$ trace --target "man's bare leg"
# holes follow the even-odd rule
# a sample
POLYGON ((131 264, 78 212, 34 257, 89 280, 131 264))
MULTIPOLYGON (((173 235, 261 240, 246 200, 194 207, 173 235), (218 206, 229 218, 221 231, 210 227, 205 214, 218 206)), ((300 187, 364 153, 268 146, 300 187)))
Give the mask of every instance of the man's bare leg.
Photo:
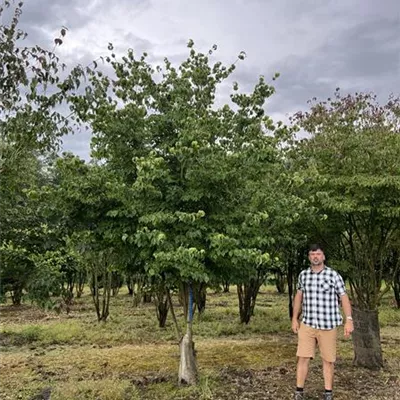
POLYGON ((323 372, 325 387, 326 390, 332 390, 333 388, 334 367, 334 363, 323 360, 323 372))
POLYGON ((309 364, 310 358, 302 357, 298 357, 297 370, 297 387, 300 388, 304 388, 305 382, 308 374, 309 364))

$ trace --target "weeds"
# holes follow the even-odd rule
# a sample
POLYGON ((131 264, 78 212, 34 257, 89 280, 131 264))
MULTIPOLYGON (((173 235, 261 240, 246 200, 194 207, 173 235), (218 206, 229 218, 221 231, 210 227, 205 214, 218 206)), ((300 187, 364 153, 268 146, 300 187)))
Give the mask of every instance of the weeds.
MULTIPOLYGON (((194 331, 200 375, 197 387, 178 387, 177 380, 179 352, 172 323, 168 318, 166 328, 159 329, 153 304, 146 304, 133 308, 130 297, 122 290, 117 297, 111 299, 110 320, 105 323, 97 323, 89 294, 75 300, 70 316, 47 314, 35 308, 25 305, 20 308, 1 306, 0 346, 2 350, 0 372, 1 379, 0 398, 9 399, 29 399, 51 390, 51 399, 140 399, 149 400, 246 398, 248 390, 253 399, 264 398, 279 392, 289 393, 295 378, 295 359, 296 339, 290 330, 290 323, 287 313, 287 296, 276 294, 273 287, 264 287, 259 296, 254 315, 249 325, 240 324, 236 294, 233 289, 230 293, 208 293, 205 313, 194 319, 194 331), (253 385, 265 385, 258 388, 253 385)), ((381 334, 386 366, 385 370, 371 378, 377 387, 393 399, 390 389, 400 382, 400 311, 393 308, 387 300, 381 307, 380 316, 382 327, 381 334)), ((339 334, 339 362, 344 371, 339 377, 337 399, 345 398, 347 380, 352 381, 356 374, 366 375, 351 368, 353 354, 351 342, 339 334)), ((175 297, 177 316, 182 321, 183 313, 175 297)), ((319 365, 316 359, 314 367, 318 372, 319 365)))

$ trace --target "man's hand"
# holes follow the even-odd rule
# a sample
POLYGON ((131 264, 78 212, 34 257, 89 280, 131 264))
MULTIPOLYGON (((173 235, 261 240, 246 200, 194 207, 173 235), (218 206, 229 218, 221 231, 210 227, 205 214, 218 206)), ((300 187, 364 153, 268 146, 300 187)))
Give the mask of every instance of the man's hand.
POLYGON ((298 333, 299 329, 299 321, 296 319, 292 319, 292 331, 296 334, 298 333))
POLYGON ((346 320, 346 322, 344 326, 344 336, 345 338, 349 338, 351 334, 354 330, 353 320, 346 320))

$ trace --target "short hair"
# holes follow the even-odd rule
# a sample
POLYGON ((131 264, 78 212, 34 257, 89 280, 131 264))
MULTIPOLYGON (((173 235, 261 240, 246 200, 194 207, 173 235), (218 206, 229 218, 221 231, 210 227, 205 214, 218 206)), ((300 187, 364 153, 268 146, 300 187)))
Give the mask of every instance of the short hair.
POLYGON ((322 246, 320 244, 314 243, 309 246, 309 252, 314 252, 320 250, 323 252, 324 252, 324 250, 322 246))

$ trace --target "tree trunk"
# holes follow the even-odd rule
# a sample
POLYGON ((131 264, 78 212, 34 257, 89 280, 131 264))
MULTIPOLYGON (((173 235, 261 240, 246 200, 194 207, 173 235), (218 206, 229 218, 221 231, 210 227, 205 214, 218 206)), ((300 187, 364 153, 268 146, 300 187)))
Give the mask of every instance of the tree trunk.
POLYGON ((133 278, 129 277, 127 277, 126 286, 127 284, 128 292, 129 296, 133 296, 134 292, 134 282, 133 278))
POLYGON ((183 283, 179 285, 178 290, 178 297, 179 305, 183 307, 184 315, 186 321, 188 317, 188 312, 187 314, 188 308, 188 301, 189 297, 188 292, 188 285, 184 283, 183 283))
POLYGON ((394 277, 394 279, 392 284, 395 300, 397 308, 400 308, 400 269, 398 269, 394 277))
POLYGON ((393 284, 393 288, 395 300, 397 308, 400 308, 400 285, 393 284))
POLYGON ((293 298, 294 298, 293 294, 295 290, 294 285, 294 278, 293 280, 294 274, 294 266, 292 261, 289 261, 287 265, 288 270, 287 271, 288 294, 288 299, 289 301, 288 306, 289 316, 290 320, 292 320, 293 314, 293 298))
POLYGON ((104 322, 106 321, 109 315, 109 306, 111 294, 111 282, 112 278, 111 273, 112 272, 106 271, 103 276, 104 276, 103 281, 103 296, 102 307, 101 318, 100 320, 104 322))
POLYGON ((169 304, 167 296, 166 291, 165 285, 161 284, 160 287, 155 290, 154 297, 156 309, 157 318, 159 323, 159 327, 164 329, 166 325, 166 321, 169 309, 169 304))
POLYGON ((188 300, 188 308, 187 327, 187 331, 180 343, 180 358, 179 373, 178 382, 180 385, 184 384, 191 385, 195 385, 197 382, 197 368, 196 355, 194 343, 192 339, 192 330, 193 308, 193 293, 191 285, 183 285, 187 287, 189 293, 188 300))
POLYGON ((363 367, 373 370, 377 370, 383 367, 383 361, 380 337, 380 331, 378 315, 378 310, 361 310, 353 307, 354 329, 353 335, 354 355, 353 365, 363 367))
MULTIPOLYGON (((179 303, 183 308, 185 320, 187 321, 189 317, 189 308, 192 316, 195 310, 194 307, 194 301, 190 302, 189 289, 189 285, 185 283, 182 283, 179 287, 178 297, 179 301, 179 303), (191 306, 188 305, 191 304, 191 306)), ((190 286, 191 290, 193 289, 190 286)))
POLYGON ((92 297, 94 304, 98 321, 100 321, 101 316, 100 313, 99 294, 98 279, 98 275, 95 269, 97 267, 94 267, 92 274, 92 278, 90 287, 91 289, 92 297))
POLYGON ((75 273, 69 273, 67 274, 65 284, 66 284, 66 288, 64 288, 64 282, 62 283, 62 287, 63 291, 68 291, 70 292, 72 297, 73 297, 73 293, 75 286, 75 285, 77 278, 77 273, 73 272, 75 273))
POLYGON ((142 300, 143 303, 151 303, 152 301, 152 293, 146 291, 146 292, 143 293, 142 300))
POLYGON ((81 298, 82 294, 83 294, 84 286, 85 285, 87 276, 86 273, 82 272, 78 272, 78 274, 76 282, 75 287, 77 298, 81 298))
POLYGON ((18 287, 14 287, 12 291, 11 292, 11 297, 13 305, 17 305, 17 306, 21 305, 23 291, 22 288, 18 287))
POLYGON ((168 288, 166 288, 166 294, 170 310, 171 310, 171 314, 176 331, 177 339, 178 343, 180 344, 183 338, 181 330, 181 328, 178 323, 174 309, 174 308, 171 296, 170 289, 168 288))
POLYGON ((206 305, 207 286, 205 283, 201 283, 197 285, 196 285, 194 289, 194 298, 199 314, 203 313, 205 309, 206 305))
POLYGON ((194 344, 192 340, 192 323, 187 323, 187 332, 180 343, 180 354, 179 377, 179 384, 195 385, 197 382, 197 369, 196 356, 194 344))
POLYGON ((230 282, 228 281, 224 281, 223 284, 223 293, 229 293, 230 287, 230 282))
POLYGON ((280 270, 276 270, 275 273, 275 280, 276 286, 278 293, 283 294, 286 292, 287 279, 286 278, 285 274, 280 270))
POLYGON ((73 303, 73 286, 71 290, 71 288, 65 289, 62 290, 62 298, 66 308, 66 312, 68 316, 70 311, 73 303))
POLYGON ((256 279, 252 278, 248 283, 244 284, 237 284, 237 290, 239 302, 240 322, 243 323, 248 324, 251 318, 254 314, 255 303, 261 284, 260 279, 256 279))
POLYGON ((122 285, 123 281, 121 274, 117 271, 113 271, 112 273, 111 280, 112 296, 115 297, 117 296, 122 285))
POLYGON ((92 270, 92 277, 91 288, 92 296, 96 311, 98 321, 106 321, 109 315, 109 306, 111 294, 111 272, 107 270, 107 267, 104 268, 102 274, 99 273, 95 265, 92 270), (99 278, 101 278, 101 286, 99 283, 99 278), (100 289, 102 291, 100 294, 100 289))
POLYGON ((133 295, 132 293, 132 306, 137 307, 140 303, 141 302, 145 286, 145 279, 140 274, 136 274, 136 276, 131 278, 133 295), (136 287, 136 292, 135 289, 135 285, 136 287))

